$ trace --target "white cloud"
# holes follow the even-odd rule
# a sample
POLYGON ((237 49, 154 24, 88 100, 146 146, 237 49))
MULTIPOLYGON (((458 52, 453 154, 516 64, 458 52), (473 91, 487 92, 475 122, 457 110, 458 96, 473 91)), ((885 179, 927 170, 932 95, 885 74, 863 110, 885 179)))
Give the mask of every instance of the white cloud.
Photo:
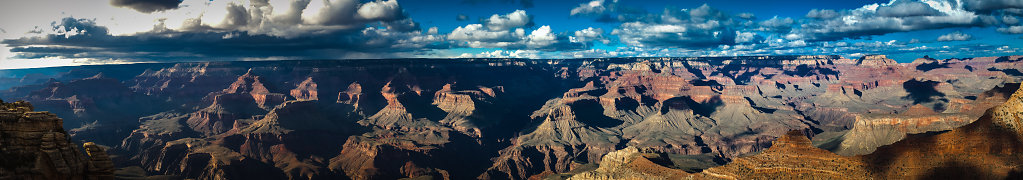
POLYGON ((438 34, 438 28, 436 27, 430 27, 427 32, 427 34, 435 35, 438 34))
MULTIPOLYGON (((597 14, 601 14, 608 10, 605 6, 605 1, 603 0, 594 0, 587 3, 580 4, 580 5, 570 10, 570 15, 580 15, 597 14)), ((617 2, 617 0, 613 1, 617 2)))
POLYGON ((1014 25, 1019 23, 1019 19, 1014 16, 1010 16, 1006 15, 1007 16, 1003 16, 1002 21, 1004 23, 1010 25, 1014 25))
POLYGON ((500 42, 504 42, 515 41, 525 36, 525 32, 522 28, 518 28, 513 31, 493 31, 489 29, 484 28, 482 24, 468 24, 468 25, 455 28, 447 37, 452 40, 471 41, 500 42))
POLYGON ((357 12, 360 18, 365 20, 376 21, 387 21, 396 20, 404 18, 401 8, 396 0, 388 0, 386 1, 374 1, 365 3, 360 6, 357 12))
POLYGON ((604 35, 604 30, 600 28, 589 27, 586 29, 578 30, 573 33, 573 42, 579 42, 583 43, 595 41, 599 41, 605 44, 609 44, 610 42, 604 35))
POLYGON ((982 21, 982 17, 974 12, 963 9, 961 1, 923 0, 918 3, 894 0, 887 4, 870 4, 857 9, 840 11, 812 10, 806 15, 812 19, 800 25, 793 32, 798 33, 811 40, 821 40, 826 41, 847 38, 858 38, 863 36, 878 35, 896 32, 902 32, 953 27, 985 26, 988 21, 982 21), (921 11, 930 11, 927 7, 938 12, 936 13, 925 13, 921 11), (915 7, 914 10, 900 9, 900 7, 915 7))
POLYGON ((526 43, 527 47, 536 48, 540 48, 549 46, 554 44, 558 42, 558 40, 555 34, 552 34, 552 31, 549 26, 545 25, 531 32, 526 38, 526 43))
POLYGON ((736 33, 737 35, 735 41, 736 44, 751 43, 756 41, 757 35, 756 33, 750 32, 741 32, 737 31, 736 33))
POLYGON ((1010 27, 1006 27, 998 28, 997 31, 1002 33, 1011 34, 1023 34, 1023 26, 1008 26, 1010 27))
POLYGON ((795 22, 792 18, 780 18, 777 16, 775 16, 770 19, 757 23, 760 27, 756 30, 763 31, 772 31, 776 32, 787 33, 791 28, 795 22))
POLYGON ((892 1, 888 4, 883 6, 879 6, 876 11, 879 15, 889 17, 900 17, 923 16, 938 16, 942 14, 942 12, 940 12, 929 5, 922 2, 917 1, 905 0, 899 1, 892 1))
POLYGON ((943 35, 937 38, 938 41, 967 41, 972 39, 971 35, 957 31, 947 34, 943 35))
POLYGON ((483 22, 490 30, 497 31, 508 30, 516 28, 528 26, 532 24, 532 18, 523 10, 517 10, 513 12, 505 15, 501 15, 495 14, 490 17, 483 22))

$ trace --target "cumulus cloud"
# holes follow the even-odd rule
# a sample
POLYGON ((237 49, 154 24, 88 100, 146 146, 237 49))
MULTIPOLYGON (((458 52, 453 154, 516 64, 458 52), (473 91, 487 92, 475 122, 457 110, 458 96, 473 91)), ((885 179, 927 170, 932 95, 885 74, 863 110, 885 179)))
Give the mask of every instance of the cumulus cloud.
POLYGON ((795 22, 792 18, 780 18, 776 16, 772 18, 758 23, 760 31, 771 31, 785 33, 790 32, 791 28, 795 22))
POLYGON ((740 44, 753 43, 764 40, 762 39, 764 38, 760 36, 755 33, 751 32, 738 32, 737 30, 736 35, 735 44, 740 44))
POLYGON ((517 10, 513 12, 505 15, 501 15, 495 14, 489 18, 484 20, 484 24, 491 30, 497 31, 513 29, 514 28, 533 26, 532 17, 527 14, 525 10, 517 10))
POLYGON ((111 0, 110 4, 117 7, 123 7, 130 8, 143 13, 149 13, 177 8, 181 4, 182 0, 111 0))
POLYGON ((589 45, 586 42, 572 41, 572 37, 559 33, 555 33, 550 26, 542 26, 526 34, 526 30, 522 28, 517 28, 513 30, 492 30, 480 24, 469 24, 469 25, 458 27, 447 35, 447 39, 451 41, 454 46, 476 48, 494 48, 517 49, 525 49, 551 51, 580 49, 589 45))
POLYGON ((792 31, 809 40, 824 41, 839 40, 845 38, 857 39, 864 36, 881 35, 890 33, 956 27, 970 27, 990 25, 993 20, 988 16, 979 15, 974 12, 963 9, 960 1, 924 0, 920 2, 907 2, 900 0, 896 0, 886 4, 870 4, 856 9, 839 11, 823 10, 812 10, 807 15, 808 21, 802 23, 792 31))
POLYGON ((52 31, 44 28, 37 35, 0 41, 8 47, 15 57, 20 59, 57 58, 91 59, 97 61, 170 61, 200 58, 215 60, 231 60, 273 57, 308 58, 329 58, 364 57, 369 54, 376 54, 372 57, 391 57, 437 49, 450 48, 445 35, 438 34, 435 29, 425 32, 419 29, 418 23, 408 18, 395 0, 377 1, 362 3, 352 0, 301 0, 275 4, 265 1, 233 2, 211 2, 211 8, 225 8, 220 16, 200 15, 186 19, 180 27, 168 28, 163 18, 149 31, 114 36, 106 27, 97 25, 95 20, 68 17, 52 23, 52 31), (367 26, 372 23, 380 26, 367 26))
POLYGON ((405 17, 401 8, 398 4, 396 0, 389 0, 387 1, 374 1, 365 3, 361 5, 357 11, 358 16, 363 20, 374 21, 391 21, 401 19, 405 17))
POLYGON ((1023 8, 1023 1, 1017 0, 963 0, 964 2, 963 6, 967 9, 973 11, 990 12, 988 11, 1014 8, 1016 9, 1023 8))
MULTIPOLYGON (((484 27, 482 24, 471 24, 455 28, 452 32, 448 34, 448 39, 455 40, 473 42, 507 42, 516 41, 525 36, 525 30, 520 28, 514 30, 504 31, 494 31, 484 27)), ((481 43, 472 43, 476 45, 481 43)))
MULTIPOLYGON (((608 10, 608 9, 605 4, 605 0, 594 0, 587 3, 580 4, 580 5, 570 10, 570 15, 587 15, 602 14, 606 11, 608 10)), ((617 0, 612 1, 617 3, 617 0)))
POLYGON ((808 12, 805 16, 805 17, 815 19, 833 19, 837 17, 840 15, 837 11, 829 9, 812 9, 812 10, 808 12))
POLYGON ((1023 34, 1023 26, 1008 26, 1010 27, 1006 27, 998 28, 997 31, 1002 33, 1011 34, 1023 34))
POLYGON ((558 37, 554 34, 549 26, 545 25, 531 32, 530 35, 525 38, 527 47, 537 48, 542 47, 547 47, 554 44, 559 42, 558 37))
POLYGON ((967 41, 972 39, 971 35, 957 31, 948 34, 942 35, 937 38, 938 41, 967 41))
POLYGON ((676 11, 672 10, 666 10, 663 14, 659 15, 659 19, 648 21, 638 21, 622 23, 619 27, 613 30, 611 34, 619 36, 621 42, 631 46, 644 47, 666 47, 699 49, 704 48, 715 47, 719 45, 730 45, 736 42, 735 26, 740 24, 730 16, 705 4, 697 8, 691 9, 685 9, 676 11))
MULTIPOLYGON (((89 19, 67 18, 53 23, 53 27, 34 30, 33 36, 0 41, 17 58, 57 58, 131 61, 212 59, 227 60, 274 57, 287 58, 405 57, 436 53, 449 55, 456 54, 448 48, 498 48, 487 52, 462 54, 463 57, 567 58, 631 56, 714 56, 804 54, 887 54, 924 53, 935 54, 1016 52, 1014 48, 997 45, 987 46, 961 43, 940 47, 933 46, 941 42, 913 40, 875 40, 871 36, 902 32, 964 27, 988 27, 1005 34, 1023 34, 1019 20, 1023 10, 1014 7, 1015 1, 937 0, 893 0, 887 3, 871 4, 854 9, 814 9, 806 13, 805 17, 788 18, 768 15, 762 20, 753 14, 721 11, 706 5, 688 9, 666 8, 661 11, 647 12, 645 8, 625 7, 616 0, 591 0, 566 8, 570 16, 590 18, 610 24, 612 28, 559 29, 559 24, 536 25, 532 15, 523 10, 485 16, 477 22, 465 23, 448 32, 442 32, 436 27, 423 28, 405 12, 397 0, 272 0, 188 2, 143 10, 129 2, 172 2, 168 1, 112 0, 151 17, 174 14, 170 19, 157 19, 151 31, 125 31, 105 22, 106 18, 89 19), (615 49, 591 49, 596 42, 619 47, 615 49), (95 22, 113 27, 109 29, 95 22)), ((938 37, 937 41, 954 41, 973 40, 969 34, 955 32, 938 37)), ((530 0, 468 0, 477 1, 534 3, 530 0)), ((455 16, 455 21, 469 21, 469 16, 461 14, 455 16)))
POLYGON ((618 3, 618 0, 593 0, 586 3, 582 3, 568 11, 570 16, 587 17, 593 17, 595 21, 608 23, 625 22, 643 20, 647 18, 654 18, 648 14, 645 8, 641 7, 626 6, 618 3))
POLYGON ((937 16, 943 13, 933 8, 929 5, 918 1, 902 0, 900 1, 893 1, 888 5, 881 6, 877 7, 877 13, 882 16, 891 17, 900 17, 923 16, 937 16))
POLYGON ((346 26, 356 25, 357 26, 367 22, 378 21, 390 21, 397 20, 404 17, 403 12, 398 4, 396 0, 378 1, 372 1, 360 5, 357 0, 325 0, 323 1, 311 1, 310 6, 308 10, 318 11, 320 13, 314 14, 302 14, 302 18, 306 20, 308 24, 323 25, 346 26))
POLYGON ((609 44, 611 42, 604 35, 604 30, 600 28, 589 27, 586 29, 578 30, 573 33, 573 42, 584 42, 599 41, 605 44, 609 44))
MULTIPOLYGON (((524 10, 517 10, 513 12, 503 15, 495 14, 489 18, 484 20, 482 24, 469 24, 457 27, 448 34, 447 38, 453 46, 459 47, 480 48, 501 48, 513 50, 525 49, 534 50, 553 51, 578 49, 586 47, 590 44, 589 42, 575 41, 576 37, 572 37, 564 33, 555 33, 550 26, 545 25, 538 28, 527 33, 527 28, 532 26, 531 18, 524 10)), ((581 37, 584 38, 601 38, 600 37, 581 37)))

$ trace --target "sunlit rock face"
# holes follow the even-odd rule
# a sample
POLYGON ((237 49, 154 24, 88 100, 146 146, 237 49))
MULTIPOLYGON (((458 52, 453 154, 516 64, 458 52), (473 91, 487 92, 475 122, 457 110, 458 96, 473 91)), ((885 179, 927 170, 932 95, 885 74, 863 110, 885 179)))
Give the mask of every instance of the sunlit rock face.
MULTIPOLYGON (((664 166, 665 177, 686 177, 698 172, 734 172, 735 168, 710 168, 727 164, 751 164, 783 158, 800 158, 785 153, 792 149, 869 167, 873 162, 848 157, 863 157, 913 139, 919 134, 944 132, 977 123, 986 110, 1006 102, 1023 81, 1021 56, 944 59, 923 58, 917 62, 899 64, 883 56, 866 56, 857 60, 833 56, 761 56, 751 57, 574 59, 570 60, 477 59, 403 59, 355 61, 279 61, 84 66, 46 82, 0 85, 11 89, 0 92, 0 97, 38 103, 36 108, 62 116, 71 138, 114 148, 111 154, 149 173, 187 178, 390 179, 408 178, 509 179, 587 177, 617 177, 583 172, 650 173, 639 170, 620 171, 597 165, 604 161, 645 167, 664 166), (767 158, 743 160, 754 153, 767 158)), ((886 171, 865 174, 874 177, 894 177, 886 171)), ((732 177, 758 177, 733 173, 732 177)))

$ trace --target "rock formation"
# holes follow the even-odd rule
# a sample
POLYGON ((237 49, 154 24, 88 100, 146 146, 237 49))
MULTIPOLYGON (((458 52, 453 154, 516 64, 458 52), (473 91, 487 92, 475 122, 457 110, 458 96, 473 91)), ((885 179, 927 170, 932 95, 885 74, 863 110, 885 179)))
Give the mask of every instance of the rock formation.
POLYGON ((880 67, 899 64, 898 63, 894 61, 896 60, 889 59, 884 55, 868 55, 861 57, 857 63, 857 65, 864 66, 876 67, 880 67))
POLYGON ((48 112, 35 112, 32 105, 22 101, 7 103, 0 101, 0 148, 0 179, 113 179, 113 165, 104 148, 98 146, 93 143, 86 143, 84 147, 87 154, 81 152, 82 147, 70 140, 68 134, 62 127, 63 120, 48 112))
POLYGON ((784 136, 774 141, 773 146, 758 154, 735 159, 727 165, 710 168, 698 173, 689 173, 676 169, 665 168, 663 164, 650 163, 651 159, 631 147, 611 153, 605 156, 599 168, 592 171, 580 173, 569 179, 936 179, 958 179, 965 178, 988 179, 1010 179, 1019 178, 1023 173, 1019 166, 1023 159, 1023 132, 1020 127, 1023 123, 1023 88, 1019 88, 1004 104, 991 108, 979 120, 947 132, 911 135, 905 139, 880 148, 872 153, 856 156, 842 156, 812 146, 810 140, 800 131, 790 131, 784 136))
POLYGON ((291 90, 291 95, 298 100, 318 100, 318 93, 317 86, 316 82, 314 82, 312 77, 308 77, 308 78, 300 83, 295 89, 291 90))

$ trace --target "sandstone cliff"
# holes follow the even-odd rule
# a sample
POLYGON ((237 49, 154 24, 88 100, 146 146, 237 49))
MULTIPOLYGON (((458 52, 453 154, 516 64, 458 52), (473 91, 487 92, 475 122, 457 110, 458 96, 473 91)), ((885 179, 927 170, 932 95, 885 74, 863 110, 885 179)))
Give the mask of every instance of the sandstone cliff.
POLYGON ((0 148, 0 179, 113 179, 113 165, 109 156, 105 153, 105 149, 92 143, 87 143, 83 146, 71 141, 67 133, 62 127, 63 120, 48 112, 35 112, 31 104, 20 101, 12 103, 5 103, 0 100, 0 148), (82 153, 83 148, 87 154, 82 153))

